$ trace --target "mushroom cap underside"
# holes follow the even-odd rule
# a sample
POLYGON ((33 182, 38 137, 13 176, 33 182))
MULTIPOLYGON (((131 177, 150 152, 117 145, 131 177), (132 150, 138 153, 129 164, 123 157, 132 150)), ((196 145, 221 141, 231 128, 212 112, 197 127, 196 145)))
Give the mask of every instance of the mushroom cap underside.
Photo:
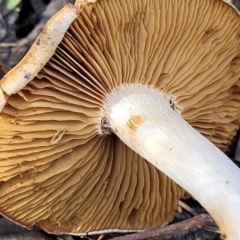
POLYGON ((109 133, 104 127, 104 109, 106 97, 112 90, 120 85, 141 84, 157 89, 168 98, 175 110, 196 129, 221 149, 225 151, 239 126, 240 116, 240 54, 240 23, 238 13, 224 2, 213 0, 159 0, 155 1, 147 0, 99 0, 95 3, 85 5, 67 31, 53 56, 33 80, 15 94, 8 97, 6 105, 0 115, 0 172, 0 213, 24 226, 31 227, 36 224, 49 232, 79 234, 113 229, 136 230, 155 228, 168 222, 173 218, 178 200, 186 195, 185 191, 162 173, 130 149, 113 134, 109 133))

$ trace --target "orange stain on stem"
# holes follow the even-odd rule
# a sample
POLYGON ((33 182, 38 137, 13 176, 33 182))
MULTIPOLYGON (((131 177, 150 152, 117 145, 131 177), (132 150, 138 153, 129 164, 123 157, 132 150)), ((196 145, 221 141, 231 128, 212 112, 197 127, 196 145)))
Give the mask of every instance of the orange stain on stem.
POLYGON ((145 120, 144 119, 142 116, 138 115, 132 115, 128 121, 127 124, 128 127, 135 132, 136 132, 139 126, 143 124, 145 120))

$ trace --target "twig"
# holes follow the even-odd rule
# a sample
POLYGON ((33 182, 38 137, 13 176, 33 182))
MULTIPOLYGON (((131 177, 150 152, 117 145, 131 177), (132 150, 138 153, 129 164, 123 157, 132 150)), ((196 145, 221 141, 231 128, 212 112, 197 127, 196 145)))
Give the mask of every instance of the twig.
POLYGON ((15 47, 18 45, 16 43, 12 43, 8 42, 10 43, 6 42, 2 42, 1 44, 0 42, 0 47, 15 47))
POLYGON ((6 66, 0 59, 0 76, 3 76, 11 69, 7 66, 6 66))
POLYGON ((190 213, 194 216, 197 216, 198 215, 196 211, 193 210, 195 209, 193 209, 185 203, 180 200, 179 199, 178 205, 185 210, 190 213))
POLYGON ((62 0, 63 7, 64 6, 66 5, 70 2, 67 0, 62 0))
POLYGON ((202 226, 202 229, 206 230, 210 232, 221 234, 220 230, 219 229, 219 228, 212 226, 202 226))
POLYGON ((133 234, 129 234, 124 236, 119 237, 111 238, 111 240, 142 240, 172 234, 180 231, 187 230, 193 228, 199 228, 205 225, 209 224, 213 224, 214 222, 210 215, 206 214, 201 214, 199 215, 194 217, 183 221, 156 229, 137 233, 133 234))
POLYGON ((98 240, 102 240, 104 238, 104 234, 102 234, 96 239, 98 240))

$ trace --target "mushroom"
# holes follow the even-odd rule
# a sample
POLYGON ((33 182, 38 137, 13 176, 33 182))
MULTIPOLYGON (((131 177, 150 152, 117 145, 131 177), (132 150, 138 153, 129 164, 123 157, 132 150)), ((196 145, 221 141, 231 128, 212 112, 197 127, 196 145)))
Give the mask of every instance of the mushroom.
POLYGON ((0 86, 1 111, 0 118, 0 167, 0 212, 17 223, 30 228, 35 224, 52 233, 71 233, 77 235, 102 231, 139 230, 153 228, 167 223, 172 219, 179 199, 187 196, 188 192, 202 204, 216 221, 226 239, 240 239, 240 171, 223 153, 238 130, 240 119, 240 21, 238 13, 230 4, 220 0, 127 0, 112 0, 84 1, 78 0, 75 5, 67 5, 48 22, 23 60, 3 77, 0 86))

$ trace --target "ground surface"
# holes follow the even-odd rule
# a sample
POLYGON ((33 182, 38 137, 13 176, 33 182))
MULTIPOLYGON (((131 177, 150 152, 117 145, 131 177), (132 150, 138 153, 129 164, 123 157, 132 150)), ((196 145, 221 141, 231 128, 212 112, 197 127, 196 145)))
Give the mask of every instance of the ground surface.
MULTIPOLYGON (((68 1, 54 0, 41 0, 37 1, 31 0, 17 0, 11 1, 12 5, 7 10, 7 0, 0 0, 0 59, 2 62, 2 68, 9 69, 15 65, 23 56, 31 45, 37 34, 50 16, 51 16, 68 1)), ((85 240, 98 239, 109 239, 118 236, 118 234, 110 234, 106 235, 82 237, 64 236, 57 236, 49 235, 36 228, 34 228, 31 232, 14 224, 2 217, 0 217, 0 240, 52 240, 66 240, 81 239, 85 240)), ((158 237, 154 239, 190 240, 192 239, 199 240, 217 240, 221 238, 215 225, 208 225, 201 228, 188 229, 175 233, 173 232, 163 237, 158 237)), ((191 199, 180 203, 176 217, 173 223, 188 219, 206 211, 195 201, 191 199)), ((233 160, 236 164, 240 166, 240 139, 237 135, 227 153, 233 160)), ((240 0, 234 0, 233 3, 240 8, 240 0)))

